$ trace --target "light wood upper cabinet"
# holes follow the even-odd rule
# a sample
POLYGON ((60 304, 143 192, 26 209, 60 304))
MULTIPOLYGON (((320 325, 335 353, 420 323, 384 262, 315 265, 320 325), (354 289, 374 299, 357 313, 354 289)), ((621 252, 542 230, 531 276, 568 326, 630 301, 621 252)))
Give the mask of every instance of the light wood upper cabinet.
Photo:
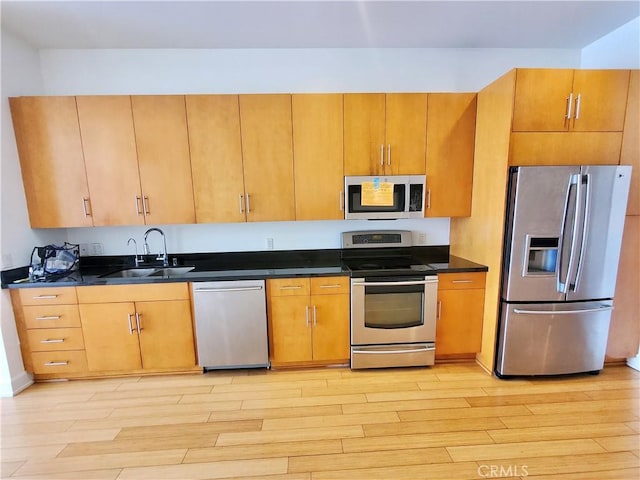
POLYGON ((427 94, 400 93, 402 94, 344 94, 344 155, 345 175, 425 174, 425 155, 427 112, 427 94))
POLYGON ((629 92, 625 122, 620 160, 620 165, 632 165, 632 176, 630 190, 628 200, 627 215, 640 215, 640 70, 633 70, 630 77, 629 92))
POLYGON ((142 209, 145 214, 147 224, 195 223, 195 215, 185 103, 185 96, 173 95, 131 96, 141 184, 143 193, 142 209))
POLYGON ((292 99, 293 139, 295 183, 295 220, 324 220, 344 218, 343 203, 344 174, 343 169, 343 98, 342 94, 293 94, 292 99))
POLYGON ((76 98, 81 136, 88 182, 91 199, 92 212, 95 226, 116 225, 133 225, 145 223, 142 207, 142 197, 130 96, 80 96, 76 98))
POLYGON ((239 95, 245 190, 245 201, 247 221, 282 221, 295 220, 293 160, 291 104, 291 95, 283 94, 271 94, 267 95, 239 95))
POLYGON ((425 217, 448 217, 471 216, 471 209, 476 111, 477 102, 475 93, 442 93, 440 94, 429 94, 428 102, 426 167, 427 187, 425 213, 425 217))
POLYGON ((196 223, 231 222, 245 222, 246 218, 244 196, 245 194, 238 95, 186 95, 186 102, 196 218, 196 223))
POLYGON ((549 132, 572 131, 589 132, 622 131, 624 123, 629 77, 629 70, 578 70, 556 69, 517 69, 516 74, 516 88, 515 92, 512 131, 517 132, 549 132))
POLYGON ((18 97, 9 99, 29 215, 31 228, 78 227, 92 226, 91 207, 80 134, 75 97, 18 97))

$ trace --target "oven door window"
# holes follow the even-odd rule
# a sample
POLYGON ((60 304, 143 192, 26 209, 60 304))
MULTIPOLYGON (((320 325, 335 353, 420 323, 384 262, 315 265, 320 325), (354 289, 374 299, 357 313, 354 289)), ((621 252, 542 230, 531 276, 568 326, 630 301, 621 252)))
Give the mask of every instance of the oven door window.
POLYGON ((423 306, 424 302, 424 285, 407 286, 367 286, 365 290, 365 327, 379 329, 401 329, 422 326, 424 322, 423 306))
POLYGON ((393 205, 389 206, 362 206, 362 189, 361 185, 348 185, 348 207, 350 213, 384 212, 405 212, 405 188, 407 187, 403 184, 394 184, 393 201, 393 205))

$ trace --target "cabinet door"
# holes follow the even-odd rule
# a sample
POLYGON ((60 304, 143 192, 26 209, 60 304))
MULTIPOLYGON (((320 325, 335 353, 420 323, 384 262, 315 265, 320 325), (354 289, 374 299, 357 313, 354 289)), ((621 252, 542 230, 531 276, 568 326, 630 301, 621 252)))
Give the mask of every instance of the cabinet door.
POLYGON ((141 331, 139 336, 142 364, 145 369, 162 369, 195 367, 194 339, 192 325, 190 305, 189 300, 179 300, 177 301, 140 302, 135 304, 141 331))
MULTIPOLYGON (((522 131, 566 131, 570 125, 567 116, 569 106, 569 97, 572 92, 574 70, 568 69, 517 69, 516 74, 516 82, 512 128, 513 132, 522 131)), ((573 102, 570 107, 573 109, 573 102)))
POLYGON ((427 129, 427 94, 413 93, 385 94, 385 119, 386 129, 385 137, 386 141, 385 150, 385 173, 396 175, 425 174, 425 153, 427 129))
POLYGON ((108 303, 104 304, 79 304, 88 367, 90 371, 127 371, 136 370, 142 368, 138 337, 135 322, 135 307, 133 303, 108 303))
POLYGON ((426 170, 427 184, 425 217, 447 217, 470 216, 471 212, 476 108, 476 94, 470 93, 450 94, 429 94, 429 102, 427 126, 427 135, 426 170))
POLYGON ((461 354, 479 352, 481 348, 482 326, 484 303, 484 289, 468 289, 464 290, 442 290, 438 291, 439 317, 436 324, 436 355, 461 354))
POLYGON ((238 95, 186 95, 186 102, 196 218, 197 223, 232 222, 243 222, 247 219, 244 210, 244 184, 238 95))
POLYGON ((142 209, 142 201, 133 121, 130 96, 80 96, 76 98, 79 122, 91 201, 92 212, 95 226, 145 224, 142 209))
POLYGON ((571 129, 575 131, 614 131, 618 132, 623 130, 627 100, 627 94, 629 86, 629 70, 576 70, 574 74, 573 89, 574 97, 576 97, 575 111, 571 123, 571 129))
POLYGON ((344 94, 344 175, 379 175, 384 174, 385 142, 385 94, 344 94))
POLYGON ((163 95, 159 96, 131 96, 141 183, 144 199, 146 224, 195 223, 195 215, 185 105, 184 96, 163 95))
POLYGON ((240 109, 247 217, 247 221, 286 221, 295 219, 293 163, 291 105, 291 95, 239 95, 240 109))
POLYGON ((312 361, 311 324, 311 309, 309 303, 309 296, 282 296, 282 297, 269 297, 269 320, 270 332, 271 360, 275 363, 312 361))
POLYGON ((620 165, 632 165, 632 177, 628 201, 627 215, 640 215, 640 70, 633 70, 630 77, 626 116, 623 135, 620 165))
POLYGON ((69 227, 83 227, 92 226, 90 201, 78 121, 75 97, 19 97, 9 99, 31 227, 36 228, 69 227))
POLYGON ((344 218, 343 203, 343 147, 342 143, 343 133, 343 96, 339 94, 293 94, 292 101, 293 137, 295 184, 295 220, 327 220, 344 218))
POLYGON ((336 295, 315 295, 311 297, 313 333, 312 355, 314 361, 327 361, 348 360, 350 356, 350 303, 348 294, 338 294, 336 295))

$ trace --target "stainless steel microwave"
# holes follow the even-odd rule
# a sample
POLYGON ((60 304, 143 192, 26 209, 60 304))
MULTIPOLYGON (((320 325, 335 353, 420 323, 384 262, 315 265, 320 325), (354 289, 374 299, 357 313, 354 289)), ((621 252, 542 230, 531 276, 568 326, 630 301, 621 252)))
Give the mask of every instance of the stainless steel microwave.
POLYGON ((399 176, 345 176, 345 182, 344 193, 345 219, 393 219, 424 218, 424 212, 426 179, 426 175, 411 175, 399 176), (374 196, 371 200, 371 193, 384 186, 388 194, 379 200, 374 196))

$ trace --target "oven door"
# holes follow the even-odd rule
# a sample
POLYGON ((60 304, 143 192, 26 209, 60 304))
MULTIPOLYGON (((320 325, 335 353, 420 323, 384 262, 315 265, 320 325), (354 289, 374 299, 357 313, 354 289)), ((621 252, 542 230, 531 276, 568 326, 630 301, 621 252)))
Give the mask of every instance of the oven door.
POLYGON ((352 286, 351 295, 351 345, 361 345, 431 342, 435 342, 436 320, 437 290, 438 281, 436 277, 394 277, 354 278, 350 281, 352 286))

